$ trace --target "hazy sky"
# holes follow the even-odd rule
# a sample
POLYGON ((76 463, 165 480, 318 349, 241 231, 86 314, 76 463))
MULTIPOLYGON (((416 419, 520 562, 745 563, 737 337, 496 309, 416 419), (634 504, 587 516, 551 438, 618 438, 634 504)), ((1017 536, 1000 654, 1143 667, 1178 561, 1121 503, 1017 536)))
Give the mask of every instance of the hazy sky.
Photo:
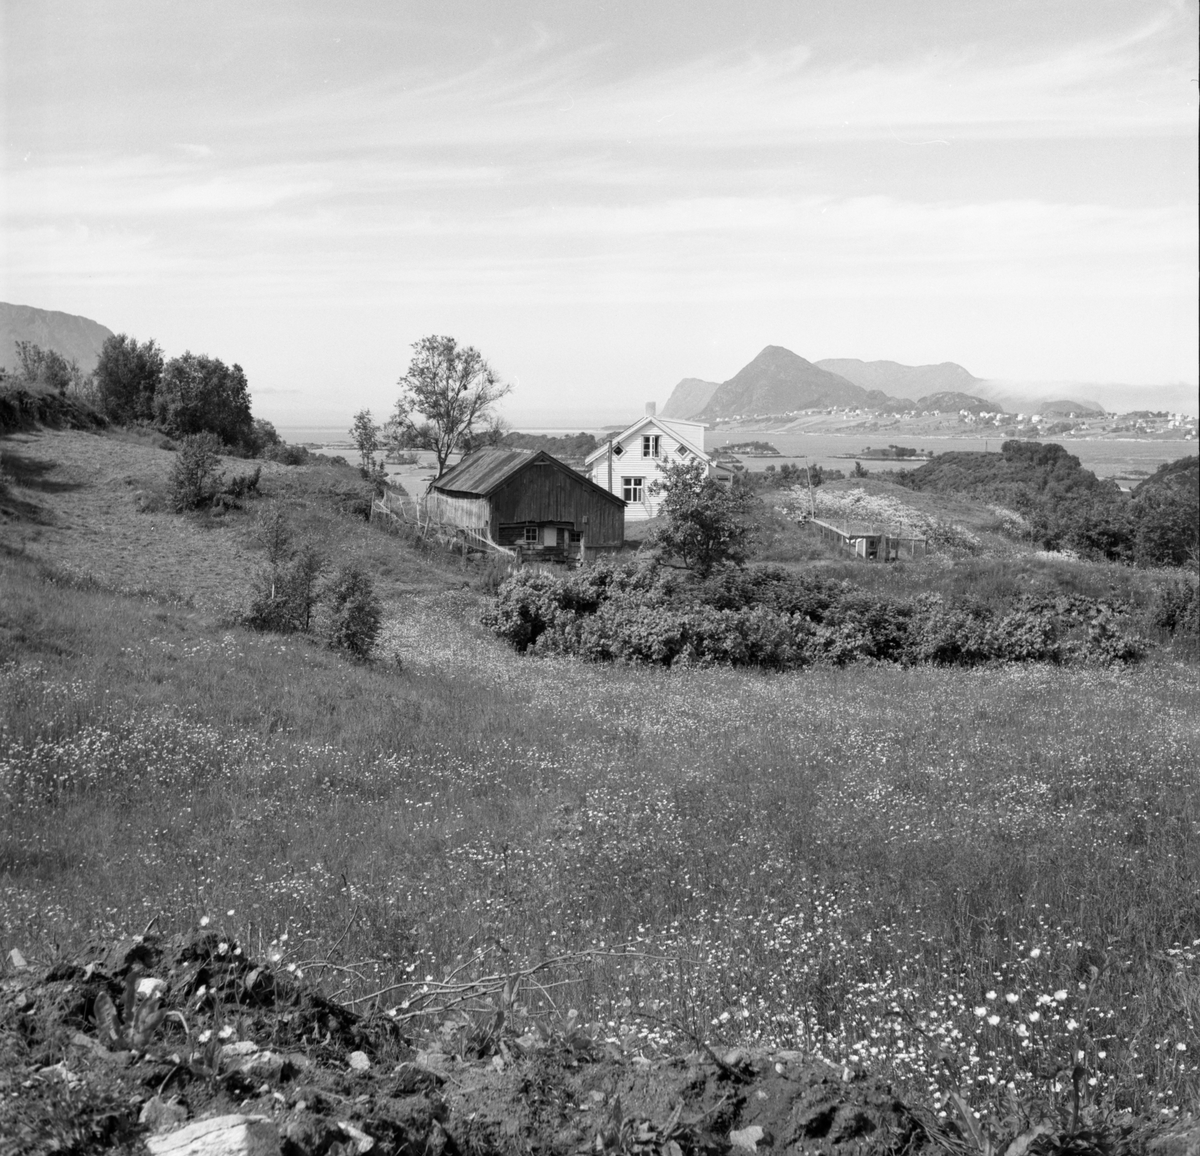
POLYGON ((1150 384, 1197 379, 1197 3, 1147 0, 620 0, 447 2, 275 0, 0 0, 3 147, 0 299, 89 316, 118 331, 242 364, 259 414, 286 425, 340 421, 362 405, 386 413, 415 339, 444 332, 477 346, 516 388, 507 415, 516 421, 621 419, 689 375, 723 381, 770 342, 805 356, 960 362, 980 377, 1150 384))

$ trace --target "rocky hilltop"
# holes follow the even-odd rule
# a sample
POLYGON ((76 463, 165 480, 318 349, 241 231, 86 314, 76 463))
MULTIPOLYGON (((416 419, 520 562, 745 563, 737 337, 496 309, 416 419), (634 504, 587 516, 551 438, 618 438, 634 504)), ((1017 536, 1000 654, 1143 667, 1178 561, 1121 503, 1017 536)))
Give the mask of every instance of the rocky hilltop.
POLYGON ((95 368, 104 341, 113 334, 110 329, 87 317, 22 305, 0 302, 0 366, 13 370, 17 364, 15 341, 29 341, 44 349, 53 350, 68 360, 76 362, 83 372, 88 373, 95 368))
POLYGON ((720 387, 720 383, 711 382, 695 378, 684 378, 676 385, 662 411, 662 417, 684 420, 691 418, 700 413, 709 403, 713 395, 720 387))
POLYGON ((749 364, 715 390, 707 405, 698 416, 703 420, 715 420, 739 415, 778 414, 823 406, 867 406, 868 391, 844 378, 819 367, 789 350, 779 346, 766 346, 749 364))

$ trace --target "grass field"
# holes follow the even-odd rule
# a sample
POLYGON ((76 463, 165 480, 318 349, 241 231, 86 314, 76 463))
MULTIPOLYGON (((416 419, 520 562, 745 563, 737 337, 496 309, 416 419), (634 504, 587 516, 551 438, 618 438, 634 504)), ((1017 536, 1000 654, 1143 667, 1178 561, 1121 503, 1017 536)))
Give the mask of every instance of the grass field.
MULTIPOLYGON (((771 676, 720 670, 661 671, 520 658, 477 627, 480 600, 457 571, 324 511, 316 484, 285 472, 266 486, 335 551, 358 550, 379 572, 389 614, 382 660, 356 666, 301 639, 254 635, 229 624, 226 608, 261 556, 247 518, 220 526, 121 506, 119 521, 158 520, 136 556, 120 543, 82 547, 49 485, 76 449, 109 453, 109 438, 63 433, 4 448, 50 464, 12 492, 43 512, 0 528, 0 946, 43 960, 95 936, 210 919, 256 951, 277 953, 342 998, 394 1007, 407 984, 465 966, 512 971, 547 957, 601 947, 610 954, 568 959, 519 992, 529 1010, 580 1016, 633 1047, 658 1049, 695 1033, 714 1043, 748 1041, 809 1048, 845 1065, 879 1071, 924 1100, 961 1085, 979 1111, 1003 1112, 1006 1095, 1064 1103, 1080 1055, 1086 1096, 1100 1107, 1153 1115, 1200 1107, 1200 754, 1195 667, 1163 656, 1134 669, 1014 667, 971 671, 860 666, 771 676)), ((122 449, 152 489, 165 465, 122 449)), ((97 487, 78 464, 76 509, 97 487)))

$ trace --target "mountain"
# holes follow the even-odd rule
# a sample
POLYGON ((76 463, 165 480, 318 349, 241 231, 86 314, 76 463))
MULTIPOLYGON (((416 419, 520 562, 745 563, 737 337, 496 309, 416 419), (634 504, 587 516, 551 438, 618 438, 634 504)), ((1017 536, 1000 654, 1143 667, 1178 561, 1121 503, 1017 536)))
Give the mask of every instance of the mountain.
POLYGON ((979 381, 962 366, 952 362, 917 366, 910 366, 886 360, 866 362, 858 359, 821 359, 814 364, 868 390, 876 390, 886 394, 916 397, 926 394, 949 392, 971 393, 979 381))
POLYGON ((867 390, 834 373, 822 369, 791 351, 779 346, 767 346, 745 367, 715 390, 707 405, 697 416, 704 420, 714 420, 738 415, 777 414, 824 406, 847 406, 864 407, 868 405, 867 390))
POLYGON ((95 368, 104 341, 114 334, 106 327, 85 317, 27 306, 0 302, 0 365, 14 371, 18 364, 15 347, 15 341, 30 341, 42 348, 55 351, 69 361, 75 361, 86 374, 95 368))
POLYGON ((700 413, 708 404, 715 392, 719 387, 719 383, 711 382, 693 378, 684 378, 675 386, 663 409, 661 416, 665 418, 688 419, 700 413))
POLYGON ((975 413, 982 411, 993 412, 997 410, 997 403, 980 397, 956 391, 944 391, 918 398, 915 408, 921 411, 930 411, 935 410, 952 413, 965 410, 975 413))
POLYGON ((1039 390, 1036 385, 1023 387, 1015 383, 982 380, 977 383, 974 393, 991 400, 993 408, 1000 408, 1006 412, 1066 417, 1071 413, 1078 415, 1103 415, 1105 411, 1102 405, 1090 399, 1068 396, 1060 392, 1050 392, 1044 388, 1039 390))

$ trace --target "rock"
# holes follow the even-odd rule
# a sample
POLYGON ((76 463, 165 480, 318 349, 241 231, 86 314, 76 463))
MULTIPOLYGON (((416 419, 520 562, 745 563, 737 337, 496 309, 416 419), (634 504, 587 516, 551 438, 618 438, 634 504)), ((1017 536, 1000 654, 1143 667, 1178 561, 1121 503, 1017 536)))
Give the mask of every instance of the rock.
POLYGON ((263 1116, 226 1115, 198 1121, 172 1132, 151 1136, 146 1139, 146 1145, 152 1156, 280 1156, 281 1151, 279 1137, 274 1125, 263 1116))
POLYGON ((764 1140, 766 1134, 763 1128, 757 1125, 753 1125, 739 1130, 732 1130, 729 1134, 729 1140, 732 1147, 740 1151, 756 1153, 758 1143, 764 1140))
POLYGON ((339 1121, 339 1126, 347 1138, 353 1143, 356 1156, 364 1156, 374 1148, 375 1142, 371 1137, 346 1121, 339 1121))
POLYGON ((353 1071, 360 1072, 365 1072, 369 1070, 371 1066, 369 1057, 363 1051, 354 1051, 349 1054, 347 1062, 349 1066, 353 1071))
POLYGON ((22 953, 17 948, 13 948, 8 955, 8 963, 16 970, 22 970, 28 967, 28 963, 22 953))
POLYGON ((164 1101, 158 1096, 153 1096, 143 1107, 139 1116, 139 1123, 146 1125, 153 1133, 165 1132, 187 1121, 187 1109, 175 1101, 164 1101))

